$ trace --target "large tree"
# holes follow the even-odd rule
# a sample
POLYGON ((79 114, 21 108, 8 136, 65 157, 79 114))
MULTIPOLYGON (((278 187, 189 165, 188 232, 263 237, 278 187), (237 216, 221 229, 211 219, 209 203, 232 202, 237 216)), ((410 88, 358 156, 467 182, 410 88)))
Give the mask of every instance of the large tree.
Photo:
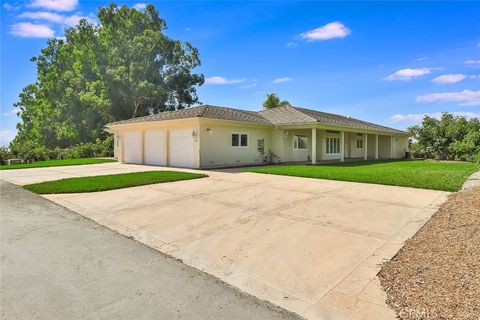
POLYGON ((413 140, 412 149, 414 156, 439 159, 468 160, 480 161, 480 120, 477 118, 468 119, 464 117, 457 117, 450 113, 443 113, 439 120, 433 117, 425 116, 421 125, 412 126, 407 130, 412 134, 413 140))
POLYGON ((279 97, 276 93, 270 93, 266 95, 266 99, 263 103, 263 107, 265 110, 280 106, 286 105, 290 105, 290 103, 289 102, 285 100, 281 101, 279 97))
POLYGON ((12 149, 27 145, 39 145, 49 148, 58 147, 66 147, 83 142, 89 142, 105 136, 103 129, 106 122, 117 121, 163 111, 185 108, 197 103, 196 86, 204 83, 203 75, 194 73, 193 70, 200 65, 198 50, 189 43, 171 39, 165 35, 166 23, 151 4, 143 12, 129 7, 112 4, 98 10, 98 24, 93 24, 83 19, 77 26, 65 30, 65 39, 50 39, 40 55, 31 59, 37 63, 37 81, 24 88, 16 105, 21 111, 21 122, 18 126, 18 134, 12 143, 12 149))

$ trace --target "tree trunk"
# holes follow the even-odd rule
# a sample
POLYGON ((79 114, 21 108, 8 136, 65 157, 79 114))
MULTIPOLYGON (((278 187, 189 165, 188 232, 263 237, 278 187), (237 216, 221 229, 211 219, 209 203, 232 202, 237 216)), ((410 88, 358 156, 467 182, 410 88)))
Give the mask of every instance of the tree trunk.
POLYGON ((132 118, 135 118, 137 114, 139 106, 139 102, 137 101, 135 102, 134 103, 134 109, 133 113, 132 118))

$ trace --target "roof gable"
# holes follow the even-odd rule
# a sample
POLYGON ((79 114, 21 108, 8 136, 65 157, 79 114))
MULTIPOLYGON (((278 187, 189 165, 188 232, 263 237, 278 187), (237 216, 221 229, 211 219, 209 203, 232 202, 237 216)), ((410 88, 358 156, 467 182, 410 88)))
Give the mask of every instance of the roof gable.
POLYGON ((280 106, 278 107, 272 108, 258 112, 261 115, 275 125, 279 125, 312 123, 318 122, 314 118, 290 106, 280 106))

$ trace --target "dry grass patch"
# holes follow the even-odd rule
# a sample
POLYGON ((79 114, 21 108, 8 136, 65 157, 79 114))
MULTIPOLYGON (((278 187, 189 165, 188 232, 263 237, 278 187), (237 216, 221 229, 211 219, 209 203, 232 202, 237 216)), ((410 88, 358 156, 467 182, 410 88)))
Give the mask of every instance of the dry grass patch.
POLYGON ((384 265, 379 275, 382 285, 388 296, 387 302, 397 313, 400 319, 480 319, 480 187, 476 187, 452 195, 413 238, 407 241, 405 245, 393 259, 384 265))

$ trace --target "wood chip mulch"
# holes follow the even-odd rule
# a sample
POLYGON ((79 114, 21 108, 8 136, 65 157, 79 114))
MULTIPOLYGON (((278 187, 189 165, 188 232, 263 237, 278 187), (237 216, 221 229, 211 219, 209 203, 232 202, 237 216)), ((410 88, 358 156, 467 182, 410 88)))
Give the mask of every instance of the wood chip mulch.
POLYGON ((396 312, 399 319, 480 319, 480 186, 453 194, 449 198, 415 236, 411 238, 392 260, 383 265, 379 277, 382 285, 387 294, 387 302, 396 312))

